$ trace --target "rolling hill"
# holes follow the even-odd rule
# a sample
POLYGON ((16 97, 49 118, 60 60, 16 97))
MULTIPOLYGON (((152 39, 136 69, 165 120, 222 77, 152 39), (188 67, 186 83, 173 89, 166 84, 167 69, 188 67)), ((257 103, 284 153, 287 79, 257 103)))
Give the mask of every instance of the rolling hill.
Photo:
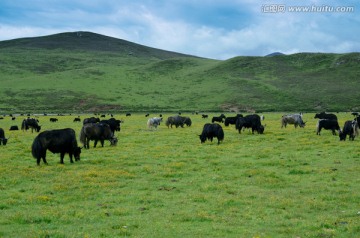
POLYGON ((204 58, 161 50, 110 37, 88 32, 71 32, 39 37, 18 39, 0 42, 0 114, 7 113, 98 112, 151 111, 321 111, 360 111, 360 99, 358 81, 360 74, 360 53, 339 54, 303 53, 289 55, 277 55, 270 57, 251 57, 241 56, 222 61, 204 58))

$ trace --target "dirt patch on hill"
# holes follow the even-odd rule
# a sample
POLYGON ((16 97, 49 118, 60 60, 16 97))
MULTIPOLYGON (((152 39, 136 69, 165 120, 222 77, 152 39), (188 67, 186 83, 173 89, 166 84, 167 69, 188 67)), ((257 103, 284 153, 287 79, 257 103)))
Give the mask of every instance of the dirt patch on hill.
POLYGON ((244 105, 237 105, 228 103, 226 104, 222 104, 220 107, 222 111, 226 111, 238 113, 240 112, 255 113, 255 109, 252 108, 248 106, 244 105))

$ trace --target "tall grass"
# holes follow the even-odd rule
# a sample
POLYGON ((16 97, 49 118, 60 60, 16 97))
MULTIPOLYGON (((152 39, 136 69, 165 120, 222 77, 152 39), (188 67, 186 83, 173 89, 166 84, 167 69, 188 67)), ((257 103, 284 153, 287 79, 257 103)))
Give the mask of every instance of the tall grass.
MULTIPOLYGON (((304 115, 307 126, 301 130, 291 127, 280 129, 280 113, 267 113, 265 117, 266 130, 264 135, 252 134, 246 130, 240 134, 232 127, 224 127, 225 139, 222 144, 208 142, 201 144, 198 136, 201 132, 203 124, 210 121, 198 115, 189 115, 194 123, 191 127, 167 129, 163 123, 156 131, 146 128, 147 119, 142 113, 127 117, 117 114, 116 118, 125 120, 118 135, 119 144, 111 148, 108 141, 104 147, 83 149, 80 162, 70 163, 66 156, 65 164, 59 164, 59 155, 47 153, 49 165, 37 166, 31 155, 31 144, 37 133, 17 131, 11 132, 7 129, 14 124, 20 125, 22 116, 13 121, 8 116, 0 121, 0 127, 5 129, 6 137, 10 136, 8 144, 0 147, 0 191, 0 237, 291 237, 356 237, 360 231, 359 212, 359 140, 342 142, 328 131, 323 131, 321 137, 315 134, 316 121, 311 113, 304 115)), ((43 130, 70 127, 78 133, 82 125, 72 122, 77 115, 59 117, 59 123, 49 123, 49 116, 39 116, 43 130)), ((338 116, 341 125, 353 116, 341 112, 338 116)), ((91 115, 81 115, 81 119, 91 115)), ((164 114, 165 118, 173 114, 164 114)))

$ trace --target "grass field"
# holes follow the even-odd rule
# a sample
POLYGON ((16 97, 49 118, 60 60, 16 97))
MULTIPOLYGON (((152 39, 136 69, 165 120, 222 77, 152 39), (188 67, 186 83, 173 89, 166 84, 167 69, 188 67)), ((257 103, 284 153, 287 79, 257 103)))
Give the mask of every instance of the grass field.
MULTIPOLYGON (((211 119, 202 119, 200 115, 189 115, 194 123, 191 127, 167 129, 162 123, 157 130, 147 130, 145 114, 137 114, 130 117, 115 115, 116 119, 124 119, 121 130, 117 135, 120 141, 116 147, 110 147, 108 141, 103 148, 82 149, 81 160, 71 165, 67 156, 64 164, 59 164, 59 154, 46 153, 49 165, 37 165, 31 154, 31 144, 37 133, 8 130, 11 125, 20 125, 23 117, 19 117, 14 121, 7 117, 0 121, 0 127, 5 129, 6 137, 10 137, 8 144, 0 147, 0 237, 295 237, 357 237, 360 233, 360 158, 360 140, 340 142, 338 136, 334 136, 328 131, 323 131, 321 136, 316 135, 314 114, 305 114, 306 128, 296 129, 291 126, 280 129, 280 113, 266 113, 264 122, 266 126, 264 135, 252 134, 247 131, 240 134, 232 127, 224 127, 225 139, 222 144, 208 142, 201 144, 198 137, 205 122, 211 119)), ((76 115, 59 117, 59 122, 51 123, 48 116, 38 116, 43 130, 71 127, 79 134, 82 125, 72 122, 76 115)), ((337 113, 340 125, 353 117, 348 113, 337 113)), ((165 118, 173 114, 164 114, 165 118)), ((218 114, 209 113, 210 117, 218 114)), ((87 116, 81 115, 82 120, 87 116)))

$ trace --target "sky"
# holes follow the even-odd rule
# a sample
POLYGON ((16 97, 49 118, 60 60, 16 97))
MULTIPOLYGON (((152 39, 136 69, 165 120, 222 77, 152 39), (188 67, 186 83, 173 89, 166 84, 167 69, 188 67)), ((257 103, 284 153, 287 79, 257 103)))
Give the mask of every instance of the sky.
POLYGON ((302 52, 342 53, 355 52, 360 52, 360 0, 354 0, 180 0, 0 0, 0 41, 19 38, 42 36, 65 32, 88 31, 113 37, 156 48, 209 58, 225 60, 237 56, 262 56, 275 52, 290 54, 302 52))

